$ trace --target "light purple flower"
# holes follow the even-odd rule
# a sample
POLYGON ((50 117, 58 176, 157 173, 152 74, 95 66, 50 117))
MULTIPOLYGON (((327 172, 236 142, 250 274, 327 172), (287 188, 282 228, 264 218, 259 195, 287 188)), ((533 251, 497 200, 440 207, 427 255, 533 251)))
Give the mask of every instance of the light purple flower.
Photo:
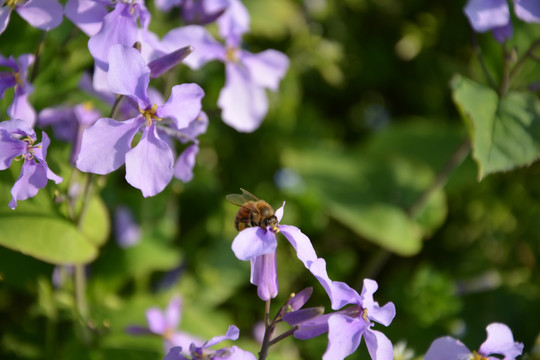
POLYGON ((211 23, 221 16, 225 11, 229 4, 229 0, 156 0, 155 4, 158 9, 165 12, 170 10, 174 7, 180 7, 182 19, 189 24, 198 24, 203 25, 211 23))
POLYGON ((501 323, 492 323, 486 327, 487 335, 487 339, 483 342, 478 350, 472 352, 462 343, 458 340, 448 336, 439 338, 432 343, 425 356, 425 360, 460 360, 465 359, 482 360, 486 359, 493 360, 499 359, 499 357, 490 356, 496 354, 504 357, 503 360, 513 360, 518 356, 522 354, 523 348, 523 344, 514 341, 512 333, 509 327, 501 323))
POLYGON ((115 221, 114 225, 115 233, 115 238, 118 245, 123 248, 127 248, 136 245, 140 241, 141 237, 141 230, 139 225, 135 221, 133 214, 130 209, 126 206, 119 206, 115 212, 115 221))
POLYGON ((112 2, 109 0, 67 0, 64 11, 66 16, 70 20, 86 34, 91 37, 95 35, 100 31, 104 17, 108 14, 107 6, 113 6, 112 2))
POLYGON ((222 336, 217 336, 207 341, 201 346, 197 346, 196 344, 192 344, 189 349, 193 359, 223 360, 225 359, 234 360, 256 360, 255 356, 249 352, 243 350, 236 346, 222 348, 218 350, 212 350, 209 348, 223 341, 228 340, 236 340, 239 336, 239 329, 232 324, 228 329, 226 334, 222 336))
POLYGON ((162 105, 152 104, 147 94, 150 70, 137 50, 123 45, 115 45, 110 49, 108 78, 111 91, 125 96, 138 107, 140 114, 133 118, 120 122, 110 118, 102 118, 85 131, 79 156, 76 165, 81 171, 106 174, 119 168, 122 164, 126 163, 126 180, 133 186, 141 190, 145 197, 152 196, 162 191, 174 175, 174 153, 169 140, 169 135, 190 127, 190 123, 198 118, 201 111, 201 100, 204 95, 203 91, 197 84, 185 84, 173 86, 168 102, 162 105), (142 129, 142 137, 135 147, 131 149, 131 143, 136 133, 142 129), (164 125, 160 125, 163 119, 169 119, 164 125))
POLYGON ((22 160, 23 162, 20 175, 11 189, 12 199, 9 204, 10 208, 14 209, 17 205, 17 201, 22 201, 35 196, 40 189, 46 186, 48 180, 53 180, 57 184, 61 182, 62 178, 53 173, 49 168, 46 161, 47 149, 49 145, 50 141, 45 132, 42 132, 42 143, 36 144, 36 135, 33 129, 29 127, 27 123, 18 119, 8 121, 0 122, 0 170, 4 170, 10 167, 13 160, 22 160))
POLYGON ((389 339, 382 333, 372 329, 374 321, 386 326, 390 324, 395 316, 395 305, 390 302, 381 307, 372 297, 378 286, 374 280, 365 279, 363 288, 360 294, 343 282, 333 281, 328 278, 325 260, 320 258, 312 263, 310 270, 323 286, 329 295, 334 310, 340 309, 346 305, 353 305, 328 315, 328 334, 329 342, 327 350, 323 356, 323 360, 340 360, 355 352, 364 336, 372 360, 393 360, 393 348, 389 339))
POLYGON ((178 331, 178 327, 181 320, 181 299, 175 296, 170 301, 168 305, 164 311, 156 307, 149 308, 146 312, 146 317, 149 329, 151 333, 159 335, 164 338, 164 347, 167 352, 171 347, 179 346, 184 348, 188 348, 193 344, 203 344, 202 340, 184 332, 178 331))
POLYGON ((232 0, 226 11, 218 20, 218 24, 221 36, 225 39, 225 44, 218 43, 203 27, 194 25, 173 29, 163 37, 158 53, 168 52, 180 47, 191 45, 196 50, 183 62, 196 70, 210 60, 218 60, 225 63, 225 84, 218 99, 218 105, 222 110, 223 121, 238 131, 245 132, 251 132, 257 129, 268 112, 268 100, 266 94, 266 89, 276 91, 289 66, 289 60, 285 54, 275 50, 266 50, 257 54, 253 54, 241 48, 241 37, 249 28, 249 15, 243 4, 237 0, 232 0))
POLYGON ((14 10, 25 20, 32 26, 42 30, 50 30, 60 25, 63 15, 63 9, 61 4, 56 0, 32 0, 24 1, 0 0, 0 34, 3 33, 9 22, 11 12, 14 10))
MULTIPOLYGON (((509 9, 508 0, 469 0, 464 9, 464 11, 475 31, 480 32, 492 31, 495 38, 501 43, 512 37, 513 31, 509 9)), ((536 0, 513 0, 516 16, 522 20, 528 22, 540 23, 540 3, 536 0)))
POLYGON ((282 233, 295 249, 298 257, 303 263, 305 267, 309 269, 311 263, 317 259, 315 251, 308 237, 301 232, 298 228, 290 225, 280 225, 285 203, 275 213, 278 223, 273 229, 270 225, 266 228, 258 227, 249 227, 239 232, 233 241, 232 245, 232 249, 238 259, 245 261, 251 260, 251 282, 258 287, 258 294, 261 299, 266 301, 276 296, 278 292, 278 287, 276 265, 276 257, 275 253, 277 246, 277 239, 276 235, 278 232, 282 233))
POLYGON ((72 142, 73 144, 70 160, 74 165, 79 155, 83 133, 87 128, 95 123, 101 115, 93 106, 91 102, 84 103, 71 107, 64 106, 44 109, 39 113, 37 122, 41 126, 52 126, 56 139, 72 142))
POLYGON ((8 115, 14 119, 22 119, 27 122, 30 127, 34 127, 36 116, 35 110, 28 101, 28 97, 33 91, 32 85, 28 83, 26 79, 29 66, 34 62, 34 56, 30 54, 24 54, 15 59, 12 55, 7 59, 0 55, 0 65, 12 69, 12 71, 8 71, 0 72, 0 98, 3 98, 5 90, 14 87, 14 93, 13 100, 7 111, 8 115))

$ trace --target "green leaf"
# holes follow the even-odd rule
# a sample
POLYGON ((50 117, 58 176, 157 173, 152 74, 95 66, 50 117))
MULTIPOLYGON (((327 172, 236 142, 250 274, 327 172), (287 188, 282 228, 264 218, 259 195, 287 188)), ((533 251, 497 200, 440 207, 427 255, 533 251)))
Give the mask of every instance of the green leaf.
POLYGON ((0 245, 52 264, 85 264, 96 258, 97 250, 83 235, 72 222, 61 213, 58 205, 54 203, 51 188, 55 186, 49 182, 47 187, 40 190, 35 197, 19 202, 15 210, 11 210, 7 205, 11 197, 10 190, 19 170, 17 165, 0 173, 0 230, 0 245))
POLYGON ((108 238, 110 231, 110 222, 106 205, 104 203, 100 197, 95 196, 91 199, 87 208, 83 219, 82 220, 81 229, 82 235, 86 238, 88 242, 96 246, 100 246, 104 244, 108 238))
POLYGON ((478 179, 480 180, 492 173, 511 170, 523 166, 529 165, 540 157, 540 101, 532 94, 513 91, 506 94, 500 99, 495 90, 458 75, 452 80, 453 98, 468 128, 473 150, 472 154, 479 167, 478 179))
POLYGON ((428 166, 418 161, 414 162, 398 156, 386 157, 374 152, 349 150, 345 151, 320 147, 316 149, 287 150, 283 159, 286 165, 300 172, 310 191, 314 193, 325 203, 330 215, 362 237, 398 254, 406 256, 414 255, 420 251, 423 238, 441 224, 446 215, 446 200, 442 190, 435 190, 420 213, 418 218, 414 219, 408 214, 408 210, 431 183, 434 177, 432 172, 428 166), (432 216, 424 215, 428 209, 432 216))

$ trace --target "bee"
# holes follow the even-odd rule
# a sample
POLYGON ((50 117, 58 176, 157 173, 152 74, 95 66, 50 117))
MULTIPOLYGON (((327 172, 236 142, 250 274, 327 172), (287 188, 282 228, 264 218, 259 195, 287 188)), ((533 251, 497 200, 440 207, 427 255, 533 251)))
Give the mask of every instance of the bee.
POLYGON ((239 231, 241 231, 248 227, 253 227, 258 226, 266 229, 269 225, 274 231, 277 231, 277 226, 278 220, 274 213, 273 209, 266 201, 258 199, 258 198, 246 190, 241 188, 242 194, 230 194, 225 197, 230 202, 240 207, 235 219, 235 228, 239 231))

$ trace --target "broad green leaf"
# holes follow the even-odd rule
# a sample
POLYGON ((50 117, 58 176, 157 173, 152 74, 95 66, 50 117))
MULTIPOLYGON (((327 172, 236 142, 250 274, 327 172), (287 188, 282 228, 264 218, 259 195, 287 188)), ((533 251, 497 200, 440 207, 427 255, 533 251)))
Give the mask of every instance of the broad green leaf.
POLYGON ((408 256, 416 254, 421 248, 423 237, 441 224, 446 215, 446 206, 444 193, 440 190, 435 190, 416 220, 407 213, 409 209, 433 180, 433 172, 425 165, 419 162, 414 163, 401 157, 385 157, 364 151, 325 149, 288 150, 283 158, 286 165, 298 171, 313 192, 326 204, 329 214, 362 237, 400 255, 408 256), (428 209, 432 216, 425 216, 428 209))
POLYGON ((108 238, 110 230, 110 222, 107 209, 104 203, 100 197, 95 196, 90 201, 85 213, 82 223, 81 229, 82 235, 86 238, 88 242, 96 246, 100 246, 104 244, 108 238))
POLYGON ((463 117, 468 128, 473 150, 472 154, 479 167, 478 177, 480 180, 492 173, 511 170, 523 166, 529 165, 540 157, 540 101, 532 94, 513 91, 505 94, 502 98, 492 89, 461 76, 455 76, 452 82, 453 98, 463 117))

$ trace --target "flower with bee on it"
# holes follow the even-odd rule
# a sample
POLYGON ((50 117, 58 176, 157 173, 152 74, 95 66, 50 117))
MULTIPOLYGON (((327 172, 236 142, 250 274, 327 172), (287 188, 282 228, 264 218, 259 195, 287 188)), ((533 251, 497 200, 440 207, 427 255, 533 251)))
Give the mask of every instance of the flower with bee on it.
POLYGON ((282 233, 295 249, 298 257, 308 269, 317 258, 316 253, 308 237, 300 231, 297 227, 289 225, 281 225, 280 222, 283 216, 285 203, 274 213, 272 207, 266 202, 259 199, 242 188, 243 195, 229 195, 226 199, 234 204, 242 206, 235 219, 235 224, 239 232, 232 244, 232 249, 238 259, 245 261, 251 260, 251 283, 258 287, 258 296, 265 301, 276 296, 278 291, 276 263, 277 233, 282 233), (241 200, 247 200, 253 203, 247 207, 241 204, 241 200))

